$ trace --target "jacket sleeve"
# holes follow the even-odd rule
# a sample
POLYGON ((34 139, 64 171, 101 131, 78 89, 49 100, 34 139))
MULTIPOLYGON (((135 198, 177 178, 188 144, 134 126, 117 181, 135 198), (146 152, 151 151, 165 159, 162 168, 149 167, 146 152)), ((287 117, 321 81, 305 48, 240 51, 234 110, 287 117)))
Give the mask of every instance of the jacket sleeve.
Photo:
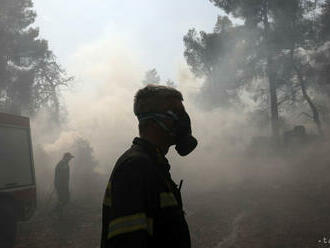
POLYGON ((110 180, 107 190, 106 196, 103 207, 103 235, 103 243, 103 247, 120 248, 127 247, 146 248, 150 247, 151 238, 153 233, 153 218, 152 218, 150 202, 148 199, 149 192, 148 181, 148 176, 145 171, 145 163, 149 163, 147 159, 135 158, 124 164, 117 169, 110 180))

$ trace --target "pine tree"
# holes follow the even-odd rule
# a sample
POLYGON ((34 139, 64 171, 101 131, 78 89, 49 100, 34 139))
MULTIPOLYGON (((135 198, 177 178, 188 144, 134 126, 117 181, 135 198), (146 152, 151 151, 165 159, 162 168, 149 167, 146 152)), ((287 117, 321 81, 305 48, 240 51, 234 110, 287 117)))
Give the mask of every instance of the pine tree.
POLYGON ((159 76, 157 71, 154 67, 153 69, 149 70, 145 73, 145 77, 143 81, 144 86, 145 85, 152 84, 159 84, 160 82, 160 76, 159 76))
POLYGON ((39 29, 31 26, 35 22, 36 14, 33 10, 33 4, 31 0, 2 0, 0 11, 0 110, 6 112, 31 116, 35 114, 41 108, 45 107, 50 111, 54 120, 59 121, 60 115, 60 103, 58 94, 59 87, 67 84, 73 78, 66 76, 65 72, 56 61, 54 54, 49 50, 47 41, 43 39, 39 38, 39 29))

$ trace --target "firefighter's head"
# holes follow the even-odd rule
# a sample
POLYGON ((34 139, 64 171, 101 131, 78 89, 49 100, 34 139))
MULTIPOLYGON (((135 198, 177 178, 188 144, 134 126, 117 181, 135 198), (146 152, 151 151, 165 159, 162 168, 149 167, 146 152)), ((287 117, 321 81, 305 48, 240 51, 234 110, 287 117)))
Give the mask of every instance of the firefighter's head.
POLYGON ((186 112, 183 103, 183 98, 181 92, 180 92, 174 88, 160 85, 148 85, 141 89, 136 93, 134 101, 134 112, 139 121, 139 132, 141 137, 153 142, 161 148, 166 155, 168 151, 169 146, 176 144, 176 149, 180 155, 184 156, 191 152, 197 146, 197 141, 191 134, 191 128, 189 115, 186 112))
POLYGON ((63 158, 63 160, 69 161, 73 158, 75 157, 69 152, 65 152, 67 153, 64 153, 63 158))

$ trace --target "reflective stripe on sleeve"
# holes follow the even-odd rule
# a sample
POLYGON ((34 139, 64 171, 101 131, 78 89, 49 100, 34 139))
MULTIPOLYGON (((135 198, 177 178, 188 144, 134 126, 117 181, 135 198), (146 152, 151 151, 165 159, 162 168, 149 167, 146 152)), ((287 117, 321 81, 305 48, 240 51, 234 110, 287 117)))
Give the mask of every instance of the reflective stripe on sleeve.
POLYGON ((132 232, 140 230, 144 230, 148 232, 149 236, 153 234, 153 221, 151 218, 147 218, 146 214, 144 213, 140 213, 136 214, 123 217, 117 218, 110 222, 109 227, 108 239, 109 239, 118 235, 132 232))
POLYGON ((162 208, 174 206, 178 206, 178 203, 173 193, 171 192, 163 192, 161 193, 160 194, 160 207, 162 208))
POLYGON ((103 205, 108 206, 106 207, 111 207, 112 202, 111 195, 111 181, 110 181, 107 186, 103 201, 103 205))

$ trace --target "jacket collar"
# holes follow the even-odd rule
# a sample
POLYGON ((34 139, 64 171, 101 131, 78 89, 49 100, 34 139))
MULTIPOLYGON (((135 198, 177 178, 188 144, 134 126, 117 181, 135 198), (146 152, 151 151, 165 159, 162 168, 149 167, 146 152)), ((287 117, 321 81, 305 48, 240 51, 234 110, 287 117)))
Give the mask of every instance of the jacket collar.
POLYGON ((170 169, 170 166, 167 159, 166 158, 158 147, 146 140, 138 137, 135 137, 132 144, 137 145, 141 147, 151 156, 154 161, 158 164, 164 165, 166 167, 167 171, 170 169))

